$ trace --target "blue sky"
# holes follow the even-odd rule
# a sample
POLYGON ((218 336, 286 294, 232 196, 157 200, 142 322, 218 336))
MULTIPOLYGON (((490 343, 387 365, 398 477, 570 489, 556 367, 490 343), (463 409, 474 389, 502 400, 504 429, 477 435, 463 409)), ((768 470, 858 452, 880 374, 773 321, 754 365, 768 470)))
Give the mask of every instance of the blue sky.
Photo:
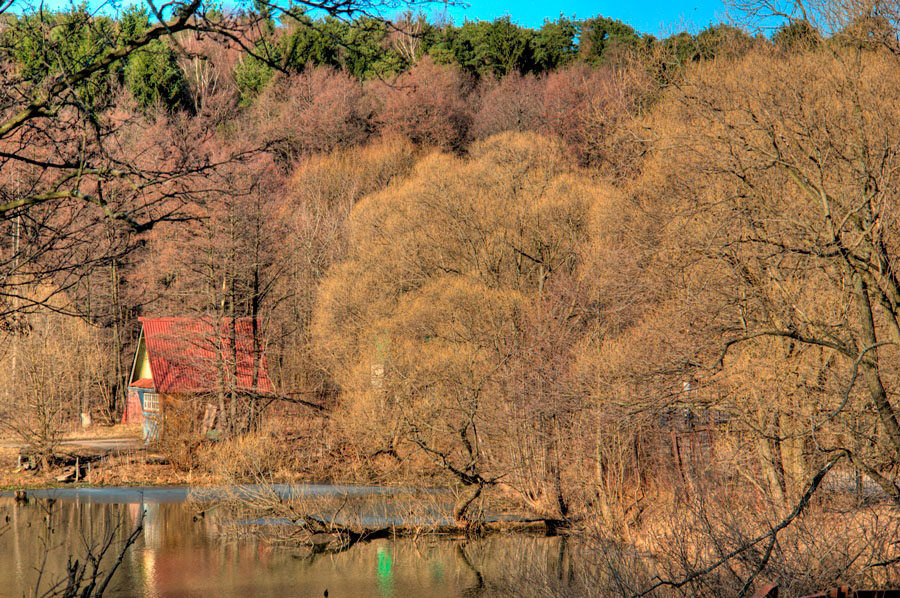
POLYGON ((727 20, 727 10, 722 0, 683 0, 679 2, 668 2, 664 0, 645 0, 634 2, 613 2, 578 0, 547 0, 543 2, 528 0, 517 4, 499 0, 471 0, 468 9, 454 8, 447 10, 456 23, 461 23, 464 17, 473 20, 491 20, 508 14, 513 21, 525 26, 539 27, 547 17, 553 21, 561 15, 583 18, 599 15, 615 18, 625 22, 641 32, 664 36, 675 31, 700 30, 710 24, 727 20))
MULTIPOLYGON (((446 9, 457 25, 467 18, 471 20, 491 20, 508 15, 518 24, 530 27, 540 27, 545 19, 556 20, 561 15, 568 17, 585 18, 601 15, 621 20, 641 32, 663 37, 675 32, 686 31, 698 32, 710 24, 726 21, 728 16, 723 0, 682 0, 675 2, 660 0, 644 0, 636 2, 612 2, 608 0, 548 0, 542 1, 526 0, 517 4, 502 0, 468 0, 469 6, 465 8, 454 6, 446 9)), ((116 5, 127 6, 133 3, 143 3, 143 0, 87 0, 90 7, 102 6, 101 12, 111 12, 111 7, 116 5)), ((77 4, 82 0, 43 0, 45 7, 64 8, 73 2, 77 4)), ((423 12, 429 15, 445 10, 439 2, 423 8, 423 12)), ((224 5, 243 4, 249 5, 252 0, 224 0, 224 5)), ((30 4, 35 5, 42 0, 29 0, 30 4)))

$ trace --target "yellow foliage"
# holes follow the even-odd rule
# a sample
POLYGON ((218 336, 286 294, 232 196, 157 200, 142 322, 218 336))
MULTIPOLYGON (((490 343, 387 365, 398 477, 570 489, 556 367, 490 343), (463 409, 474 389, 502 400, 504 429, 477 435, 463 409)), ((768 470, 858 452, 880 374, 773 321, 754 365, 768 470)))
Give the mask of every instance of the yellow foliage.
POLYGON ((342 414, 337 417, 358 442, 380 450, 407 442, 460 467, 474 459, 483 474, 498 464, 484 457, 509 438, 509 422, 501 421, 502 405, 515 400, 499 381, 500 371, 513 357, 527 311, 548 293, 544 288, 555 275, 575 276, 588 232, 590 206, 609 195, 576 167, 557 142, 532 134, 507 133, 476 143, 467 159, 435 152, 418 161, 407 180, 360 200, 350 215, 348 257, 331 270, 320 288, 313 330, 314 349, 342 388, 342 414))
POLYGON ((283 345, 269 347, 270 363, 280 367, 274 372, 285 387, 314 390, 322 384, 319 374, 310 364, 308 330, 321 279, 332 266, 342 260, 347 247, 347 219, 351 209, 360 198, 390 185, 407 174, 412 167, 417 150, 406 140, 399 138, 386 138, 370 145, 337 150, 329 154, 312 156, 300 163, 291 178, 290 194, 279 217, 287 223, 291 231, 281 249, 281 261, 288 266, 284 275, 279 277, 277 293, 293 299, 279 305, 273 317, 275 325, 286 331, 296 329, 298 334, 284 337, 283 345))
MULTIPOLYGON (((650 140, 651 150, 631 193, 629 212, 654 215, 656 250, 642 253, 636 243, 632 256, 644 256, 646 280, 652 280, 656 297, 621 336, 604 340, 593 371, 620 380, 622 395, 650 397, 652 406, 712 404, 746 429, 760 433, 743 455, 757 454, 770 497, 796 495, 817 457, 809 457, 811 447, 845 447, 877 468, 886 466, 900 448, 900 435, 892 407, 879 397, 894 395, 900 382, 900 356, 894 346, 898 332, 898 282, 895 275, 900 244, 897 140, 900 136, 900 89, 895 57, 883 52, 836 49, 782 54, 752 52, 724 68, 718 63, 701 64, 686 71, 684 80, 667 91, 635 133, 650 140), (859 351, 879 345, 861 364, 860 378, 845 397, 859 351), (723 360, 724 373, 714 368, 728 340, 752 337, 732 346, 723 360), (880 427, 878 438, 860 431, 880 427)), ((595 255, 610 254, 602 246, 595 255)))
POLYGON ((346 376, 357 362, 371 358, 375 327, 391 328, 392 319, 401 316, 416 294, 426 292, 433 280, 446 277, 482 288, 531 294, 539 292, 546 278, 555 270, 573 271, 577 265, 579 247, 585 238, 588 208, 598 197, 597 187, 574 167, 558 144, 532 134, 504 134, 475 145, 469 160, 435 152, 417 163, 412 175, 401 184, 364 198, 354 209, 349 220, 350 240, 347 260, 333 269, 319 291, 321 298, 314 325, 315 344, 346 391, 359 384, 346 376))

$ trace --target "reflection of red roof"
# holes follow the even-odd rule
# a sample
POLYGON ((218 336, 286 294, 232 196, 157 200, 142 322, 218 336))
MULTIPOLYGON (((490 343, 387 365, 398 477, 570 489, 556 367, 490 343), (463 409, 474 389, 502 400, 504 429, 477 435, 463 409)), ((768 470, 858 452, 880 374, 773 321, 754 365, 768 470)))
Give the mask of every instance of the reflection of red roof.
POLYGON ((134 387, 146 389, 153 389, 154 387, 153 380, 149 378, 141 378, 129 384, 130 387, 134 387))
POLYGON ((261 346, 257 345, 255 355, 253 339, 254 329, 252 318, 241 318, 234 320, 234 348, 231 341, 232 333, 231 320, 224 319, 217 325, 215 320, 207 318, 170 318, 139 318, 143 328, 143 333, 153 378, 152 383, 159 393, 202 392, 212 392, 218 387, 220 376, 225 376, 225 388, 231 387, 231 379, 236 368, 236 385, 237 389, 272 392, 273 388, 267 373, 267 362, 261 346))

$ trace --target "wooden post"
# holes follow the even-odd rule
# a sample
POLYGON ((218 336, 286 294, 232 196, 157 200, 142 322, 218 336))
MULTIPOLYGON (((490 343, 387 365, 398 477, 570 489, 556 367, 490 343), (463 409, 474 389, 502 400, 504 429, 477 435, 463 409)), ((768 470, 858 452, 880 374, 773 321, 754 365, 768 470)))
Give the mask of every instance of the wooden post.
POLYGON ((216 405, 207 403, 205 409, 205 411, 201 425, 201 436, 205 437, 210 430, 214 429, 218 408, 216 405))

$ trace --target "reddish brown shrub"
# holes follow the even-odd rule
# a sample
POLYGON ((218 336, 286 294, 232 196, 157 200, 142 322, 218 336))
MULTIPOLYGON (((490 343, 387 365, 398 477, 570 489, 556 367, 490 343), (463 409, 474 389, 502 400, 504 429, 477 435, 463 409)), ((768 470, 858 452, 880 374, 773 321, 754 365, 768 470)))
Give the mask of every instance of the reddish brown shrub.
POLYGON ((546 78, 543 102, 543 117, 547 132, 563 139, 574 151, 576 156, 582 163, 600 166, 612 166, 616 171, 623 168, 622 160, 631 156, 633 150, 629 144, 619 143, 617 139, 623 124, 636 114, 642 100, 651 88, 649 80, 645 73, 632 69, 592 68, 583 64, 577 64, 551 74, 546 78))
POLYGON ((457 68, 452 66, 437 65, 426 56, 411 70, 399 76, 392 85, 375 84, 374 93, 378 105, 378 122, 381 129, 388 133, 399 133, 417 144, 439 147, 448 150, 461 150, 467 138, 472 117, 466 99, 472 88, 472 81, 457 68))
POLYGON ((472 138, 481 139, 506 131, 538 131, 542 129, 542 110, 544 83, 532 75, 521 75, 516 71, 498 80, 487 80, 482 91, 478 110, 474 116, 472 128, 472 138))
POLYGON ((365 97, 361 85, 349 75, 329 67, 321 67, 307 70, 300 74, 279 79, 265 91, 255 104, 251 119, 261 140, 272 145, 282 163, 293 163, 299 156, 320 152, 329 152, 336 148, 361 144, 369 135, 368 112, 364 104, 365 97))

